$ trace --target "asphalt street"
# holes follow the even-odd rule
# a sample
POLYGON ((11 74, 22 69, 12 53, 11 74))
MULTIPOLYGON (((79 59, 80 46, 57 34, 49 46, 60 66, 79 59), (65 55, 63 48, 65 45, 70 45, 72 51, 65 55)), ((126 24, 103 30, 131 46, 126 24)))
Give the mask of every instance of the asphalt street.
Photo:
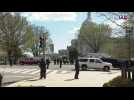
MULTIPOLYGON (((0 72, 2 73, 3 77, 3 85, 7 85, 12 83, 24 80, 30 79, 35 77, 39 77, 39 69, 38 65, 15 65, 11 67, 12 66, 6 65, 0 65, 0 69, 1 67, 0 72), (30 73, 30 70, 36 70, 36 68, 38 72, 37 74, 33 74, 31 75, 27 73, 25 73, 27 70, 27 72, 29 71, 30 73), (12 72, 16 70, 16 72, 17 72, 18 69, 20 69, 24 72, 21 73, 20 74, 18 70, 18 72, 19 73, 14 73, 12 72), (7 71, 8 70, 10 71, 7 71)), ((75 68, 74 67, 73 65, 63 65, 61 69, 59 67, 59 65, 55 65, 51 64, 50 65, 49 69, 51 70, 55 70, 59 69, 62 71, 62 70, 71 71, 75 68)))
MULTIPOLYGON (((38 65, 15 65, 11 67, 8 65, 0 65, 0 72, 2 73, 3 77, 3 83, 4 87, 6 85, 8 85, 12 83, 24 80, 32 79, 33 78, 38 77, 41 75, 39 74, 40 72, 38 65)), ((51 62, 49 69, 47 70, 51 70, 47 72, 47 74, 51 73, 56 70, 59 70, 57 73, 59 73, 63 71, 68 71, 65 73, 71 73, 69 72, 74 70, 74 65, 62 65, 62 67, 60 70, 59 66, 60 65, 55 65, 52 63, 51 62)), ((93 70, 88 70, 93 72, 95 71, 93 70)), ((100 71, 99 69, 98 72, 100 71)))

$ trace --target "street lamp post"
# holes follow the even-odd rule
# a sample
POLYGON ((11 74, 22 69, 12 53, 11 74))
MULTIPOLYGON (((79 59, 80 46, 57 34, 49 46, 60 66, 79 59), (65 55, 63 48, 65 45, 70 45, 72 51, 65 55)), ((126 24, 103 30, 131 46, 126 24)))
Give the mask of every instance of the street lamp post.
POLYGON ((47 36, 43 35, 44 40, 43 51, 44 60, 46 60, 45 54, 46 52, 45 53, 46 47, 46 37, 47 36))
POLYGON ((45 34, 42 34, 42 36, 40 36, 40 47, 43 51, 43 57, 45 60, 45 54, 46 46, 46 42, 47 36, 46 38, 45 34))

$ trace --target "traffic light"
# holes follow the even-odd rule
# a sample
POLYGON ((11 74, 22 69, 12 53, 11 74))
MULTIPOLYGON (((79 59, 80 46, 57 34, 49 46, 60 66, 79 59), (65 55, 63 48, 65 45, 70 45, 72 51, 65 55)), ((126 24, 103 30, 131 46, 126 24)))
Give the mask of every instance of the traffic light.
POLYGON ((44 40, 41 36, 40 38, 40 48, 43 48, 44 42, 44 40))

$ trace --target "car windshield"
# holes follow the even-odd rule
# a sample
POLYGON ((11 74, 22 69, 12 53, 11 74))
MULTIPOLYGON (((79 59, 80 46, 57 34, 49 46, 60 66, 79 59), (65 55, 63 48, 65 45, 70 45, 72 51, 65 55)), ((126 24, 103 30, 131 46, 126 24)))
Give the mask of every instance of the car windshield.
POLYGON ((89 60, 87 59, 79 59, 80 62, 87 62, 89 60))
POLYGON ((101 63, 102 61, 98 59, 96 59, 96 63, 101 63))

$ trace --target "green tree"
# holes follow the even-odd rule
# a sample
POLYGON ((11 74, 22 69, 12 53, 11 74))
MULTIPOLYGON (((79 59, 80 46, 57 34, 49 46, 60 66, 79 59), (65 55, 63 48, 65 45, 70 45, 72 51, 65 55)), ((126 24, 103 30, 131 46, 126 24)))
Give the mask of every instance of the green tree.
POLYGON ((28 27, 27 28, 28 24, 28 23, 26 19, 26 18, 20 16, 19 14, 11 15, 11 13, 0 13, 0 44, 2 48, 3 49, 7 52, 9 60, 10 59, 14 59, 12 58, 10 57, 14 57, 14 58, 15 61, 13 62, 16 62, 18 57, 17 57, 19 53, 19 56, 21 52, 20 51, 20 46, 24 44, 26 42, 26 38, 25 38, 27 33, 28 27))
POLYGON ((121 57, 125 58, 130 59, 132 58, 130 57, 134 57, 134 52, 133 54, 134 50, 134 43, 133 45, 134 41, 134 31, 130 32, 126 32, 126 29, 129 29, 125 27, 127 27, 131 28, 132 26, 134 30, 134 18, 133 20, 134 16, 134 12, 110 12, 108 13, 100 13, 100 15, 105 17, 106 19, 111 21, 111 22, 115 24, 119 27, 118 29, 118 31, 120 27, 123 31, 124 29, 124 32, 118 32, 120 31, 116 32, 116 35, 119 42, 118 45, 119 45, 118 47, 119 51, 118 49, 119 52, 117 53, 121 53, 126 55, 121 57), (117 21, 118 19, 119 21, 119 16, 127 16, 128 19, 122 24, 118 24, 117 21), (119 38, 119 36, 123 36, 123 38, 119 38), (112 19, 114 18, 116 17, 116 19, 112 19), (119 40, 120 39, 122 40, 119 40))
POLYGON ((95 53, 99 52, 103 45, 106 43, 108 38, 109 38, 111 34, 109 33, 111 33, 111 29, 108 25, 100 24, 92 23, 88 23, 90 24, 86 24, 82 25, 82 26, 80 30, 80 32, 78 38, 81 42, 87 45, 91 48, 94 53, 95 53))
POLYGON ((42 37, 44 33, 44 35, 47 39, 51 39, 49 37, 49 35, 45 28, 41 26, 39 26, 31 25, 30 27, 29 25, 28 31, 26 35, 26 39, 27 41, 24 46, 24 49, 30 48, 34 56, 39 56, 40 52, 43 52, 43 49, 39 48, 39 44, 40 46, 39 41, 40 35, 42 37))

